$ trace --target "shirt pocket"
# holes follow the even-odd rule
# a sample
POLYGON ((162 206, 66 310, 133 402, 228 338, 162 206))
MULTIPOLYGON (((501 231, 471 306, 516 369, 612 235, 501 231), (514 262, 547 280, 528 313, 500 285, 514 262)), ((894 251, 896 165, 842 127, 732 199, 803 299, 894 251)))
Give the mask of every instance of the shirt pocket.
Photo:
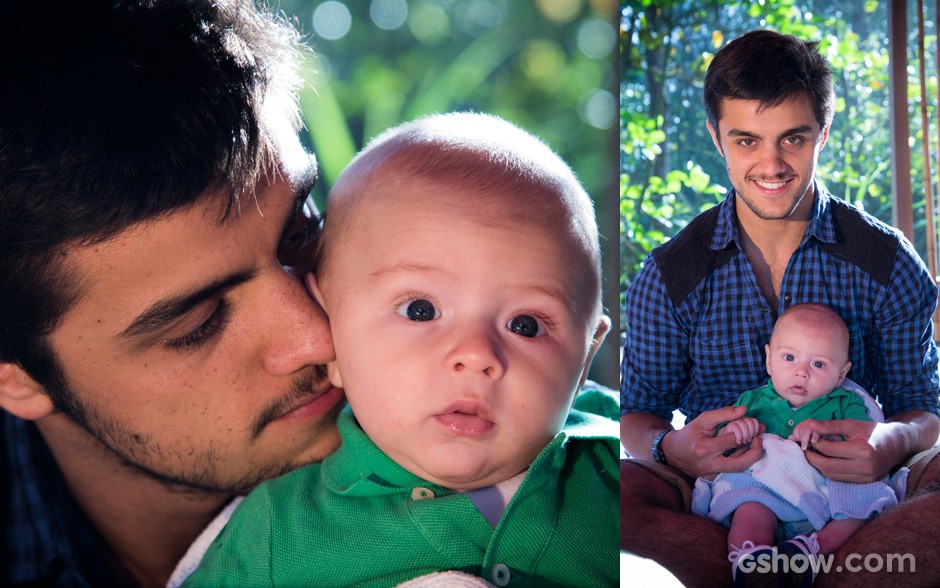
POLYGON ((699 393, 716 396, 714 408, 734 402, 740 393, 760 385, 767 379, 763 347, 759 341, 747 339, 742 343, 739 338, 735 343, 726 339, 693 337, 690 343, 690 357, 693 363, 691 372, 693 388, 697 388, 699 393))

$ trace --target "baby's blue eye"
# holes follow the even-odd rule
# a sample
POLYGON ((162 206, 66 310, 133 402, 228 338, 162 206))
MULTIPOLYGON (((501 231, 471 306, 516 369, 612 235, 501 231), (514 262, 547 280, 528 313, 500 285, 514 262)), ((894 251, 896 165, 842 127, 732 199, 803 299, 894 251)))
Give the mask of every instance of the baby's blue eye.
POLYGON ((825 366, 824 362, 820 361, 817 361, 813 363, 813 366, 820 369, 824 367, 825 366))
POLYGON ((792 354, 785 354, 784 357, 785 361, 794 361, 795 359, 794 355, 792 354))
POLYGON ((507 328, 511 331, 522 336, 532 338, 539 336, 541 330, 538 320, 529 315, 517 315, 511 319, 507 324, 507 328))
POLYGON ((410 320, 419 322, 430 321, 440 317, 440 313, 436 308, 433 303, 425 299, 416 299, 405 303, 399 307, 397 311, 400 315, 404 316, 410 320))

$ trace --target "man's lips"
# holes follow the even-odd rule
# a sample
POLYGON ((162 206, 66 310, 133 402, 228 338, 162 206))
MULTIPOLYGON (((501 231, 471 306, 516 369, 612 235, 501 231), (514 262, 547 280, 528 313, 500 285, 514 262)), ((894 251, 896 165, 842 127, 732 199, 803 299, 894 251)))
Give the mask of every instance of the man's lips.
POLYGON ((296 389, 291 396, 269 407, 256 421, 251 428, 253 436, 257 437, 270 424, 300 420, 314 420, 320 418, 333 410, 336 406, 340 404, 344 396, 344 391, 328 384, 318 386, 313 392, 299 393, 296 389))
POLYGON ((343 395, 343 390, 331 385, 321 391, 315 392, 308 398, 303 400, 292 408, 288 409, 285 413, 275 418, 275 420, 286 418, 301 418, 325 413, 341 399, 343 395))
POLYGON ((772 192, 780 191, 786 188, 787 184, 794 178, 780 179, 769 179, 751 178, 752 181, 760 188, 765 191, 772 192))
POLYGON ((484 406, 473 403, 455 403, 437 414, 433 418, 455 436, 480 437, 490 432, 496 426, 491 416, 484 406))

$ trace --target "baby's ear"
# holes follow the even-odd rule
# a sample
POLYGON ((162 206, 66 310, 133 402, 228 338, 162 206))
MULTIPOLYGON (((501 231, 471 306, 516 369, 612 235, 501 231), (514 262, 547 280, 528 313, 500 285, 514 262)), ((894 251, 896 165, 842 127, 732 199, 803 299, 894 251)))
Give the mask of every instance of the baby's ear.
POLYGON ((20 366, 10 363, 0 363, 0 408, 20 418, 28 420, 38 420, 54 412, 55 408, 45 389, 23 370, 20 366))
POLYGON ((304 277, 304 282, 308 293, 325 312, 325 308, 322 294, 315 274, 311 273, 307 273, 304 277))
POLYGON ((851 361, 846 361, 840 372, 839 385, 842 384, 846 376, 852 365, 851 361))
MULTIPOLYGON (((307 273, 304 277, 304 282, 308 293, 317 303, 322 309, 326 310, 322 293, 319 286, 316 276, 312 273, 307 273)), ((327 370, 330 381, 334 386, 341 388, 343 387, 340 371, 335 359, 327 364, 327 370)))
POLYGON ((594 356, 603 342, 610 328, 611 324, 610 317, 603 315, 599 318, 595 328, 591 345, 587 354, 580 379, 579 388, 584 385, 594 356))
POLYGON ((330 382, 334 386, 339 388, 343 388, 342 377, 337 363, 335 360, 327 363, 327 371, 330 382))

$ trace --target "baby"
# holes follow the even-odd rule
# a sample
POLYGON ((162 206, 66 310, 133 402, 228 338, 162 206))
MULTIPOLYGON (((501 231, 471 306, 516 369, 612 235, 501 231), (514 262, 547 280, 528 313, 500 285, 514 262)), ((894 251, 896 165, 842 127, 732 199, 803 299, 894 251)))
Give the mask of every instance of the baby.
POLYGON ((582 389, 591 360, 610 325, 600 303, 599 243, 592 203, 567 165, 542 142, 501 119, 474 113, 432 116, 395 128, 372 141, 345 170, 329 197, 315 280, 307 285, 329 315, 337 360, 327 367, 332 384, 344 388, 349 404, 338 420, 343 446, 325 461, 261 485, 246 498, 190 580, 192 585, 389 586, 443 570, 459 571, 498 585, 611 586, 620 581, 616 531, 619 493, 617 398, 610 392, 582 389))
MULTIPOLYGON (((886 483, 853 484, 828 480, 806 462, 803 452, 821 438, 814 426, 816 421, 842 419, 870 420, 864 401, 858 394, 841 387, 851 366, 848 360, 849 334, 844 321, 830 308, 817 304, 799 304, 785 311, 777 321, 766 349, 769 381, 764 387, 742 393, 735 405, 747 406, 747 416, 728 423, 718 434, 733 433, 738 444, 749 443, 764 427, 769 435, 763 436, 765 456, 745 472, 720 474, 712 481, 698 479, 693 496, 693 511, 725 523, 730 519, 728 543, 735 585, 743 585, 743 578, 761 554, 772 554, 779 520, 791 528, 807 520, 815 532, 797 535, 780 544, 779 551, 790 556, 801 555, 806 558, 833 552, 870 517, 898 502, 894 492, 886 483)), ((812 568, 804 566, 803 582, 809 586, 813 578, 812 568)))

